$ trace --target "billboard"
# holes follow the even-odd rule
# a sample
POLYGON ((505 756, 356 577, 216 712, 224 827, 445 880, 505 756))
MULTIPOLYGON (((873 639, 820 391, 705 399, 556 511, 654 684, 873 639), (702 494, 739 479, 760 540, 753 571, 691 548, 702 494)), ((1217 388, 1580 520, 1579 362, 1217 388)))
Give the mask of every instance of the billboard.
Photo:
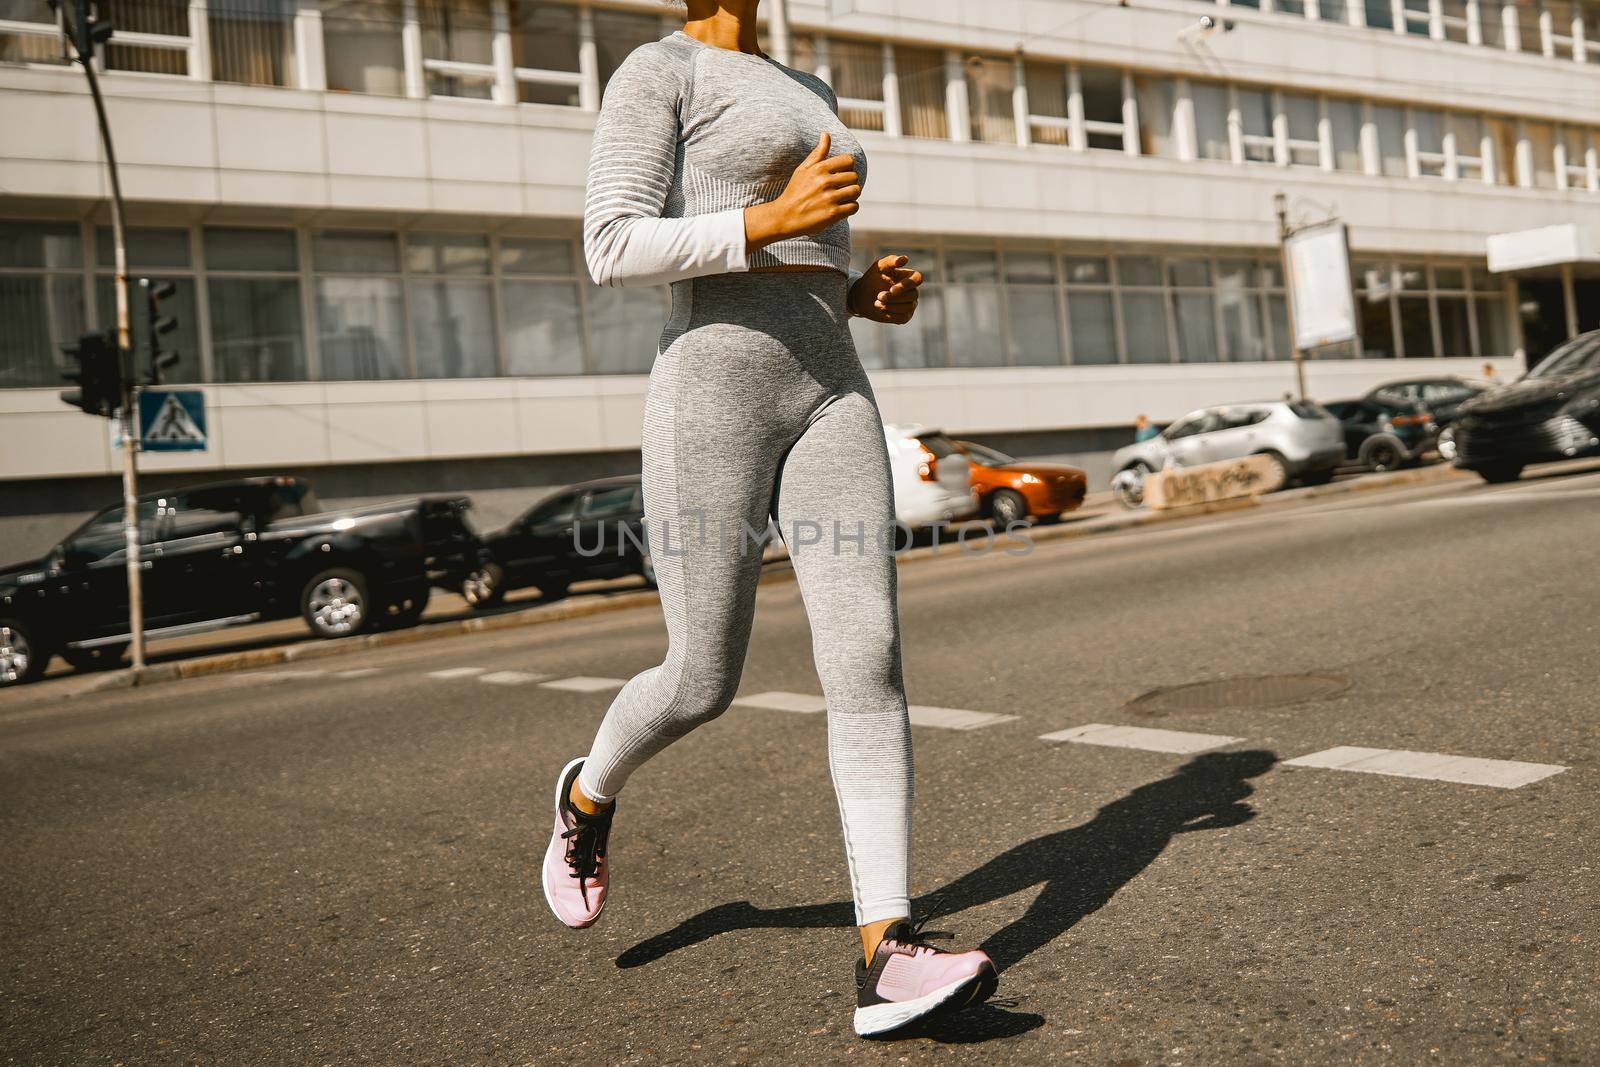
POLYGON ((1341 223, 1331 222, 1303 228, 1287 236, 1284 242, 1287 290, 1290 298, 1295 347, 1301 351, 1359 339, 1359 324, 1352 283, 1346 227, 1341 223))

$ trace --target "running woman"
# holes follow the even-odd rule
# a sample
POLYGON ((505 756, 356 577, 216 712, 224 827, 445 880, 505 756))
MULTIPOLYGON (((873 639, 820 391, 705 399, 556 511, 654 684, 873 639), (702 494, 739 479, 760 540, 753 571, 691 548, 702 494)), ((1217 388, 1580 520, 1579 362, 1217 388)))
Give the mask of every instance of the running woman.
POLYGON ((995 967, 983 951, 949 952, 933 947, 910 921, 908 861, 913 787, 910 735, 903 687, 892 546, 893 492, 881 416, 850 337, 848 315, 898 325, 913 317, 922 276, 901 256, 885 256, 862 274, 851 271, 848 218, 857 211, 867 163, 824 81, 774 62, 756 44, 756 0, 689 0, 685 29, 635 50, 610 79, 599 115, 588 177, 583 239, 590 273, 600 286, 671 284, 671 308, 648 384, 642 440, 646 520, 669 638, 665 662, 629 680, 611 705, 588 755, 568 763, 556 785, 554 828, 541 871, 546 899, 558 919, 576 929, 597 921, 611 887, 608 841, 618 795, 630 774, 667 745, 726 711, 738 688, 751 627, 762 553, 745 531, 766 531, 771 516, 786 536, 813 633, 815 660, 827 703, 830 760, 864 955, 856 962, 858 1035, 881 1034, 933 1013, 982 1001, 997 987, 995 967), (792 536, 800 526, 824 533, 819 543, 792 536))

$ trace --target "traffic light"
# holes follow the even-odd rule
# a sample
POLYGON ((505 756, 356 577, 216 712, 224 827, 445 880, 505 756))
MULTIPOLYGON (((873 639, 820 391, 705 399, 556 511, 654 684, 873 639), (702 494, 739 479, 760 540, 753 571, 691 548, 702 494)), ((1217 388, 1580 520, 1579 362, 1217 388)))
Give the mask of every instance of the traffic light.
POLYGON ((169 281, 157 281, 147 278, 140 278, 140 285, 147 297, 148 320, 147 342, 149 350, 150 366, 146 380, 147 385, 161 385, 162 372, 176 364, 180 358, 179 353, 161 348, 161 336, 176 329, 177 323, 175 317, 161 315, 160 302, 176 294, 176 285, 169 281))
POLYGON ((87 413, 111 418, 124 400, 122 364, 115 342, 115 334, 111 331, 97 331, 84 334, 77 341, 63 344, 61 349, 69 359, 78 362, 76 367, 69 366, 63 373, 64 379, 77 384, 77 388, 65 390, 60 393, 62 401, 87 413))

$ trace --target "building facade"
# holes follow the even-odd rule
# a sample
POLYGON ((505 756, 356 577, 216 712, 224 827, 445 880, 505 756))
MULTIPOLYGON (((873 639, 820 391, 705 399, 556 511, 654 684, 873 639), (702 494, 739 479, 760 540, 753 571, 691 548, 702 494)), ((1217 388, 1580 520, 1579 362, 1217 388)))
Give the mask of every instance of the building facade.
MULTIPOLYGON (((1314 355, 1309 392, 1329 400, 1403 374, 1495 370, 1503 379, 1600 315, 1600 0, 1126 0, 791 0, 789 60, 829 81, 872 161, 855 232, 857 259, 903 251, 930 277, 916 322, 904 328, 854 324, 886 417, 979 434, 1103 448, 1142 411, 1161 421, 1203 404, 1277 396, 1294 387, 1273 195, 1284 193, 1295 221, 1337 216, 1350 227, 1363 341, 1314 355)), ((102 76, 129 206, 131 273, 176 282, 178 379, 204 386, 213 443, 207 453, 143 457, 152 471, 324 470, 350 481, 384 463, 414 473, 420 488, 469 485, 483 463, 536 468, 627 465, 638 447, 645 380, 668 303, 664 290, 600 289, 587 280, 578 240, 590 131, 608 78, 632 48, 670 32, 681 16, 657 3, 496 0, 135 0, 117 4, 102 76)), ((59 402, 59 344, 112 319, 106 174, 82 72, 67 65, 45 0, 11 0, 0 9, 0 406, 12 513, 25 493, 80 481, 102 494, 118 462, 105 427, 59 402)))

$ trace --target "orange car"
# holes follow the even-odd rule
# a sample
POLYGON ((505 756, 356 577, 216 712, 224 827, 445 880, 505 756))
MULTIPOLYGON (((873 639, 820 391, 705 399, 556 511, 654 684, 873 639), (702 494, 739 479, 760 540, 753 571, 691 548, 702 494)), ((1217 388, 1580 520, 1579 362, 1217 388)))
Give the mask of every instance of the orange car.
POLYGON ((1031 517, 1052 520, 1081 506, 1086 492, 1086 476, 1083 470, 1067 465, 1021 461, 991 448, 968 441, 956 441, 956 445, 968 455, 973 489, 980 497, 980 513, 989 516, 1001 527, 1031 517))

